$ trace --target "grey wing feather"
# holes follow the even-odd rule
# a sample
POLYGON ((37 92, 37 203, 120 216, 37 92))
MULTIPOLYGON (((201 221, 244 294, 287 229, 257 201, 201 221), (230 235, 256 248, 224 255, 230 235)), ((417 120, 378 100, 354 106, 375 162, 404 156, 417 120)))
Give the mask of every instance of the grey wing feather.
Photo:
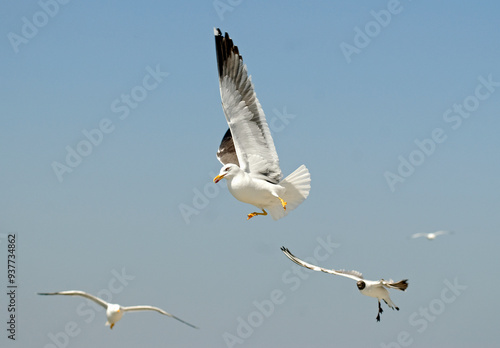
POLYGON ((442 230, 438 231, 434 232, 434 233, 436 236, 441 235, 448 234, 452 234, 453 231, 442 230))
POLYGON ((355 270, 336 270, 337 273, 341 273, 345 275, 350 275, 356 277, 360 279, 364 279, 362 273, 359 272, 355 270))
POLYGON ((427 233, 416 233, 412 235, 411 238, 417 238, 427 236, 427 233))
POLYGON ((361 273, 357 271, 336 270, 332 269, 328 269, 321 267, 313 265, 302 260, 293 255, 287 248, 283 247, 281 249, 290 260, 303 267, 316 271, 320 271, 325 273, 343 276, 356 280, 363 279, 363 277, 361 273))
POLYGON ((158 312, 162 314, 173 318, 191 327, 198 329, 199 328, 195 326, 171 314, 157 307, 145 305, 141 305, 143 306, 135 306, 123 307, 121 308, 125 311, 143 311, 150 310, 158 312))
POLYGON ((217 157, 220 162, 224 165, 230 163, 235 164, 239 166, 239 163, 236 152, 230 129, 228 129, 223 138, 220 144, 219 148, 217 152, 217 157))
POLYGON ((109 304, 105 301, 97 297, 82 291, 76 290, 71 290, 69 291, 65 291, 49 293, 37 293, 40 295, 58 295, 75 296, 79 296, 84 297, 95 302, 105 308, 107 308, 109 304))

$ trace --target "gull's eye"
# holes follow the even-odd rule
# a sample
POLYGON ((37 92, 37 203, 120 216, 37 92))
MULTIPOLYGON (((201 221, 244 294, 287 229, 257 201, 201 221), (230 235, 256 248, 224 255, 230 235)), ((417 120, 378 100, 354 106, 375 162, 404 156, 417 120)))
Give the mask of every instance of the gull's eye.
POLYGON ((225 172, 228 172, 230 168, 231 167, 226 167, 225 170, 225 172))

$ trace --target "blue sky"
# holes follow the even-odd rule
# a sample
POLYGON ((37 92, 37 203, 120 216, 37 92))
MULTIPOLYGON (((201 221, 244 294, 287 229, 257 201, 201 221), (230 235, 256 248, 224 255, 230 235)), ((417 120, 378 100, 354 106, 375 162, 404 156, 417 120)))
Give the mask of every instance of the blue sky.
MULTIPOLYGON (((0 39, 2 107, 0 193, 0 285, 7 288, 7 234, 17 234, 17 335, 13 343, 2 329, 1 346, 52 347, 54 336, 69 347, 109 346, 238 347, 400 347, 495 347, 498 321, 495 289, 500 285, 492 270, 497 261, 500 165, 495 156, 499 147, 500 69, 498 4, 416 1, 301 2, 197 1, 187 2, 71 1, 66 4, 44 0, 7 3, 0 14, 0 39), (227 127, 220 104, 213 34, 213 26, 230 33, 246 63, 267 116, 285 176, 304 163, 312 174, 310 198, 281 221, 258 217, 246 222, 246 215, 255 209, 232 198, 223 181, 216 186, 211 180, 221 167, 214 154, 227 127), (380 324, 375 322, 377 300, 360 295, 352 280, 306 270, 298 271, 279 249, 283 244, 300 258, 316 257, 320 266, 359 270, 368 279, 409 279, 408 292, 390 292, 400 312, 385 308, 380 324), (156 305, 202 328, 198 331, 155 313, 129 313, 110 332, 103 312, 82 314, 88 303, 81 298, 39 297, 35 293, 71 289, 112 295, 111 303, 156 305), (457 233, 430 241, 409 239, 411 233, 451 229, 457 233)), ((0 302, 2 323, 8 319, 6 294, 0 302)))

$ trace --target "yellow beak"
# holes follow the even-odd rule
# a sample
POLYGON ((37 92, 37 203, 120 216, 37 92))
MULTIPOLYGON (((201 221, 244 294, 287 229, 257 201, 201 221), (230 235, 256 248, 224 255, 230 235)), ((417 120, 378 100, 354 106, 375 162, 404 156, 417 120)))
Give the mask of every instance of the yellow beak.
POLYGON ((224 176, 225 175, 217 175, 213 180, 214 183, 218 183, 224 176))

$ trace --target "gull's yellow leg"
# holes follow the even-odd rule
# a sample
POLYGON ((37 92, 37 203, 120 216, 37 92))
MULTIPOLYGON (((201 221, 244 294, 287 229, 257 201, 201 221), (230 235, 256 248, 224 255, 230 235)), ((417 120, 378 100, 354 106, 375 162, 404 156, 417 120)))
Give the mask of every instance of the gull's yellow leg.
POLYGON ((115 324, 116 323, 112 323, 111 325, 110 323, 110 329, 114 329, 113 328, 115 324))
POLYGON ((286 209, 287 202, 285 202, 282 198, 278 197, 281 202, 281 203, 283 207, 285 211, 286 209))
POLYGON ((262 213, 255 212, 248 214, 248 216, 247 220, 248 220, 253 217, 257 215, 260 215, 265 216, 269 214, 263 209, 262 208, 262 213))

